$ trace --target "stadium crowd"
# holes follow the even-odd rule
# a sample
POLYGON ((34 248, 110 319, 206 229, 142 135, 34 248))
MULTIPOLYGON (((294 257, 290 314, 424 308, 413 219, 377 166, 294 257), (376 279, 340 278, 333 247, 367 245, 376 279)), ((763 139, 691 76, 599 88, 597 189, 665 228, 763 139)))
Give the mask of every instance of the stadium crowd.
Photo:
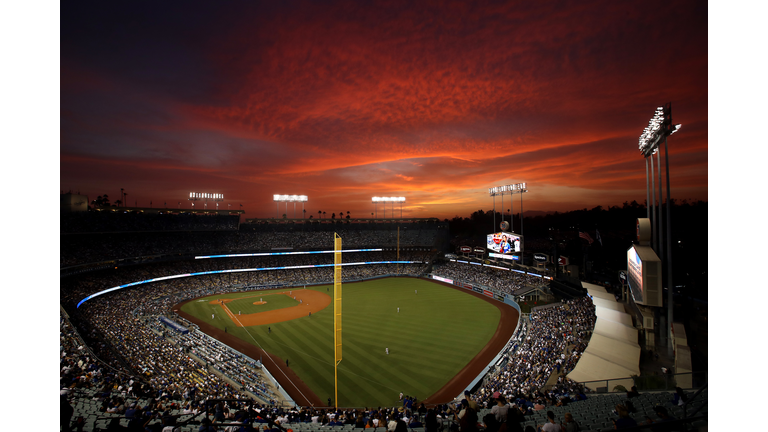
POLYGON ((521 328, 525 331, 510 342, 511 346, 505 364, 486 379, 486 383, 475 393, 479 400, 486 400, 497 392, 511 400, 516 399, 521 401, 518 405, 535 406, 557 405, 564 398, 576 401, 585 390, 565 377, 575 366, 587 345, 594 327, 596 318, 594 305, 589 297, 585 297, 569 300, 557 305, 535 309, 530 315, 530 323, 521 328), (558 379, 548 392, 540 392, 554 374, 558 379))
POLYGON ((504 292, 512 294, 517 290, 529 286, 542 286, 546 285, 547 280, 542 278, 505 270, 497 269, 492 267, 453 262, 447 262, 434 265, 432 271, 433 274, 453 280, 492 288, 504 292))
POLYGON ((95 211, 68 213, 64 212, 60 213, 60 229, 61 233, 111 232, 160 231, 178 231, 201 230, 214 231, 237 230, 239 223, 239 215, 200 215, 187 213, 175 214, 156 214, 105 210, 107 211, 95 211))
MULTIPOLYGON (((308 254, 306 255, 292 255, 172 261, 108 269, 80 274, 75 277, 62 279, 61 298, 62 304, 73 306, 87 296, 106 289, 135 282, 170 276, 234 269, 249 269, 287 267, 333 264, 333 254, 308 254)), ((316 267, 257 271, 221 273, 182 278, 173 280, 190 286, 179 285, 178 292, 195 291, 199 286, 222 287, 227 286, 236 288, 321 283, 333 282, 333 267, 316 267)), ((400 274, 417 275, 425 271, 431 252, 426 250, 400 251, 399 261, 413 261, 419 264, 345 265, 342 275, 344 281, 356 280, 390 274, 400 274)), ((344 254, 343 259, 344 263, 355 263, 399 260, 395 251, 382 251, 380 252, 361 252, 344 254)), ((170 281, 154 282, 152 286, 158 287, 158 292, 163 291, 163 283, 170 281)))
MULTIPOLYGON (((260 363, 243 356, 198 331, 171 310, 173 306, 187 299, 224 292, 333 281, 332 267, 215 274, 164 280, 118 290, 92 298, 75 309, 76 304, 87 296, 115 286, 176 274, 185 274, 233 268, 279 267, 333 262, 332 254, 302 255, 175 261, 91 272, 61 280, 61 304, 73 313, 79 328, 86 332, 89 346, 116 371, 110 379, 112 390, 120 389, 119 397, 166 397, 181 401, 194 400, 257 398, 264 403, 273 403, 280 397, 260 372, 260 363), (187 334, 181 334, 161 326, 157 321, 162 315, 191 328, 187 334), (141 382, 141 392, 136 392, 136 382, 141 382)), ((347 266, 342 273, 346 281, 392 274, 418 274, 424 271, 426 264, 401 265, 381 264, 347 266)), ((385 251, 346 254, 350 261, 357 262, 395 260, 396 252, 385 251)), ((400 252, 400 260, 426 261, 429 251, 400 252)), ((62 387, 72 387, 71 366, 62 365, 62 387)), ((76 342, 62 342, 62 351, 72 352, 71 346, 76 342)), ((85 383, 75 380, 80 387, 92 381, 89 375, 85 383)))
MULTIPOLYGON (((163 255, 265 252, 280 250, 333 250, 333 231, 302 231, 298 229, 294 231, 278 231, 270 232, 241 230, 219 232, 211 231, 151 232, 82 234, 62 234, 61 239, 60 267, 66 267, 118 259, 163 255)), ((344 249, 380 247, 395 247, 398 243, 397 230, 348 230, 340 232, 344 249)), ((434 245, 437 228, 429 226, 400 230, 399 244, 401 248, 422 246, 430 248, 434 245)))

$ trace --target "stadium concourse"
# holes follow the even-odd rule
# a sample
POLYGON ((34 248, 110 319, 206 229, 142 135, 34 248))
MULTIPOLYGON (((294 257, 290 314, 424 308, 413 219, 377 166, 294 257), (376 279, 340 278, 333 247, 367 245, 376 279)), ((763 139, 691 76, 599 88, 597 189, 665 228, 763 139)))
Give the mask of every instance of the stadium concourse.
MULTIPOLYGON (((310 251, 327 250, 329 229, 295 232, 282 227, 260 227, 250 230, 233 228, 232 218, 194 222, 184 219, 184 232, 163 218, 150 220, 153 232, 144 231, 148 222, 132 217, 133 230, 103 216, 89 215, 84 222, 72 217, 62 223, 61 259, 60 370, 61 430, 151 430, 155 431, 242 430, 311 431, 324 429, 385 428, 390 432, 403 428, 430 432, 460 424, 460 430, 475 430, 465 423, 474 416, 490 432, 498 425, 490 417, 506 421, 493 406, 509 400, 522 416, 509 416, 509 421, 524 427, 545 423, 544 411, 552 410, 560 422, 568 410, 586 431, 611 427, 611 411, 624 397, 592 395, 590 389, 566 377, 590 351, 590 339, 602 329, 601 318, 590 296, 569 299, 535 310, 522 321, 499 365, 474 391, 456 400, 427 407, 405 394, 402 406, 372 409, 337 409, 297 405, 277 383, 259 359, 250 358, 207 335, 172 311, 172 307, 187 299, 262 286, 297 286, 303 284, 333 282, 332 267, 316 267, 235 273, 211 273, 198 276, 164 280, 119 289, 93 298, 77 306, 85 298, 104 289, 172 275, 214 272, 219 270, 309 266, 333 262, 330 254, 252 256, 201 260, 194 256, 217 253, 268 253, 277 250, 310 251), (160 324, 159 316, 174 321, 181 332, 160 324), (106 227, 90 231, 82 226, 106 227)), ((420 276, 432 272, 509 292, 538 281, 504 272, 478 271, 476 267, 449 263, 433 266, 446 228, 436 224, 409 225, 397 239, 396 227, 351 227, 343 233, 346 248, 379 248, 384 250, 350 253, 352 260, 363 262, 410 261, 414 264, 379 264, 344 268, 344 280, 358 280, 394 274, 420 276), (400 243, 400 251, 393 251, 391 245, 400 243)), ((658 404, 666 405, 672 415, 683 416, 679 409, 698 408, 672 405, 673 393, 654 393, 632 399, 634 408, 645 414, 658 404)), ((345 226, 334 226, 331 230, 344 230, 345 226)))

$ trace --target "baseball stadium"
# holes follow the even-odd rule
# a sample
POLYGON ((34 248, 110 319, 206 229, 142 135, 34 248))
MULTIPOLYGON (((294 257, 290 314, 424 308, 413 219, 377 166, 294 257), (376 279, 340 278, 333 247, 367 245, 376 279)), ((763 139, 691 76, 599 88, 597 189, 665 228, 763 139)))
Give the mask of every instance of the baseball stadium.
MULTIPOLYGON (((65 432, 499 432, 708 431, 709 329, 720 332, 716 353, 733 351, 721 369, 734 373, 733 357, 760 348, 748 330, 759 327, 754 273, 739 266, 760 238, 740 210, 751 187, 734 187, 727 174, 760 173, 748 166, 761 160, 732 151, 749 124, 728 99, 754 95, 756 67, 737 67, 758 57, 744 33, 760 28, 761 11, 690 0, 539 2, 485 1, 282 1, 64 2, 48 5, 6 1, 9 65, 5 96, 12 168, 6 227, 15 227, 12 256, 26 267, 11 270, 13 290, 35 290, 31 308, 12 304, 9 334, 24 357, 47 362, 51 353, 26 355, 26 345, 52 349, 29 325, 49 329, 43 299, 59 310, 59 430, 65 432), (30 238, 51 225, 46 205, 28 222, 27 200, 47 196, 52 176, 59 176, 59 302, 38 288, 48 237, 30 238), (737 218, 709 218, 709 184, 727 193, 737 218), (709 318, 709 280, 715 294, 741 293, 709 318), (739 122, 720 122, 720 111, 740 114, 739 122), (14 193, 17 180, 37 188, 14 193), (723 153, 709 154, 710 135, 723 153), (710 92, 718 77, 729 85, 710 92)), ((10 411, 11 429, 52 429, 23 360, 11 370, 28 395, 9 396, 27 412, 10 411)), ((726 417, 729 430, 748 423, 746 413, 726 417)))
MULTIPOLYGON (((531 250, 529 264, 522 260, 525 240, 505 223, 475 245, 452 242, 448 222, 435 219, 241 220, 240 212, 195 213, 135 209, 61 214, 61 392, 71 409, 71 428, 88 431, 127 430, 249 430, 310 431, 380 427, 404 421, 412 432, 454 431, 470 418, 490 429, 499 410, 507 413, 502 422, 522 428, 545 424, 549 413, 568 417, 584 430, 613 429, 615 420, 604 415, 619 406, 618 417, 641 419, 660 412, 659 405, 686 427, 706 427, 706 373, 696 372, 685 358, 685 328, 675 327, 676 356, 665 359, 676 373, 663 376, 645 371, 643 343, 653 342, 653 330, 643 329, 644 306, 632 275, 625 296, 618 297, 602 284, 580 281, 576 269, 531 250), (510 251, 504 252, 502 237, 510 239, 510 251)), ((646 287, 643 303, 652 304, 653 293, 646 287)))

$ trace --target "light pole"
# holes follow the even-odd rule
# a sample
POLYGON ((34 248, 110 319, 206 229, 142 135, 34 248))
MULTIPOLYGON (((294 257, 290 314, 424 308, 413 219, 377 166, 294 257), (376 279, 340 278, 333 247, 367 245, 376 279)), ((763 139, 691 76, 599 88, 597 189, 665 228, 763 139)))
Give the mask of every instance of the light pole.
POLYGON ((386 218, 386 203, 391 201, 392 205, 392 217, 394 220, 394 203, 399 202, 401 206, 401 219, 402 217, 402 203, 406 201, 406 197, 372 197, 372 201, 375 205, 378 203, 383 203, 384 213, 384 218, 386 218))
POLYGON ((190 192, 188 200, 192 202, 194 208, 194 201, 200 201, 200 200, 204 201, 204 208, 207 209, 207 204, 208 200, 215 201, 218 209, 218 202, 223 201, 224 197, 223 194, 214 193, 196 192, 190 192))
POLYGON ((528 192, 527 183, 519 183, 515 184, 505 185, 489 188, 489 195, 493 197, 494 201, 494 231, 496 230, 495 217, 495 197, 499 194, 502 198, 502 221, 504 221, 503 202, 503 196, 506 194, 510 195, 510 228, 512 232, 514 232, 513 219, 513 214, 512 195, 517 194, 521 194, 521 235, 523 234, 522 229, 522 194, 528 192))
POLYGON ((286 195, 274 194, 273 199, 278 207, 278 214, 279 212, 279 202, 285 202, 286 208, 286 218, 287 216, 287 206, 288 202, 294 203, 294 219, 296 219, 296 202, 302 202, 302 212, 304 212, 304 203, 308 201, 308 197, 305 195, 286 195))
MULTIPOLYGON (((646 161, 646 176, 648 177, 648 161, 650 157, 651 171, 651 180, 653 192, 653 200, 655 205, 655 189, 653 185, 653 155, 657 153, 657 160, 659 172, 659 234, 657 248, 662 249, 662 236, 660 219, 661 215, 661 202, 663 198, 661 194, 661 173, 659 147, 662 140, 664 141, 666 167, 667 199, 666 203, 667 209, 667 232, 666 253, 662 252, 662 256, 666 256, 667 266, 667 283, 668 287, 667 304, 668 311, 666 332, 668 336, 668 345, 672 340, 672 326, 674 317, 673 308, 674 304, 673 297, 674 286, 673 281, 671 252, 671 192, 669 170, 669 159, 667 143, 667 138, 681 129, 681 124, 672 126, 671 103, 667 103, 663 106, 657 108, 648 125, 644 130, 639 139, 639 149, 646 161)), ((655 208, 650 213, 655 216, 655 208)), ((651 222, 653 228, 653 220, 651 222)))

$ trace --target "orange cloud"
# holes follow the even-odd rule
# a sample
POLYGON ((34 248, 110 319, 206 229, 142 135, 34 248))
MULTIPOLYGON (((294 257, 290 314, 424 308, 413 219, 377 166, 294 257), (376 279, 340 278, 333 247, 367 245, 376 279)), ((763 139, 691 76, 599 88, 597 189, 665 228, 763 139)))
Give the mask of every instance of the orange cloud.
POLYGON ((140 196, 173 195, 189 189, 214 188, 247 205, 251 216, 271 216, 271 193, 310 194, 310 208, 329 208, 340 203, 366 214, 373 195, 406 195, 406 210, 445 218, 488 207, 487 187, 514 182, 528 182, 532 210, 558 210, 615 204, 645 197, 645 165, 636 148, 637 138, 658 104, 672 101, 674 121, 683 123, 683 130, 670 139, 671 184, 693 198, 707 198, 708 108, 706 4, 689 0, 670 5, 656 0, 639 4, 592 0, 569 5, 445 2, 362 3, 333 1, 188 7, 186 20, 171 19, 176 12, 163 5, 142 16, 140 30, 121 13, 64 6, 62 15, 61 188, 88 189, 99 195, 102 189, 127 187, 140 196), (668 19, 658 22, 658 9, 663 8, 668 19))

